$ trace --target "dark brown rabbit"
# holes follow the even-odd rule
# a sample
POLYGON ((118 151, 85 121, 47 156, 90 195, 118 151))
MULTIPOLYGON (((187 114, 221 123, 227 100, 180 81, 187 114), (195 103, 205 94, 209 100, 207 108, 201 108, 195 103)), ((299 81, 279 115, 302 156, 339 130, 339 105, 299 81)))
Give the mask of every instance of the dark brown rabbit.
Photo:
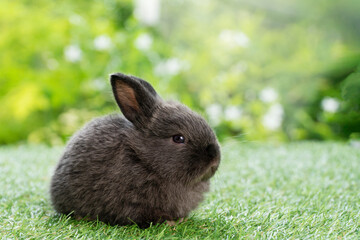
POLYGON ((136 223, 141 227, 148 227, 151 223, 172 222, 187 216, 191 210, 195 209, 203 197, 203 193, 209 190, 209 178, 213 176, 218 167, 220 160, 220 151, 218 142, 212 130, 203 118, 185 106, 174 102, 167 102, 161 99, 153 88, 147 81, 131 76, 117 73, 111 75, 110 79, 116 101, 125 117, 118 115, 111 115, 95 119, 88 123, 71 138, 57 166, 51 182, 51 198, 53 206, 59 213, 70 214, 78 218, 96 219, 114 225, 124 225, 136 223))

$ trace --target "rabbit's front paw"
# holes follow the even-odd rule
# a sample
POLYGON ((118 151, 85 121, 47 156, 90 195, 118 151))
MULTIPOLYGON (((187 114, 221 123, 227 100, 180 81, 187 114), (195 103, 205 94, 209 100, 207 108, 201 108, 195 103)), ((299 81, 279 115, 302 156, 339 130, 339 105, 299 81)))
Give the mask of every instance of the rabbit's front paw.
POLYGON ((184 218, 181 218, 177 220, 168 220, 167 219, 166 224, 170 226, 175 226, 175 225, 186 221, 186 218, 184 221, 184 218))

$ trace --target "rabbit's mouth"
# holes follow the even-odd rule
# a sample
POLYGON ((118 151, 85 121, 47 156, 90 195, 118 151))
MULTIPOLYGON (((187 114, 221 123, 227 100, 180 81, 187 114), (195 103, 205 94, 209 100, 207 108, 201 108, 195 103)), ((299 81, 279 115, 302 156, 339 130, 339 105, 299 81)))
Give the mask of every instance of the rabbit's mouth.
POLYGON ((218 165, 214 165, 210 167, 209 168, 201 178, 200 181, 206 181, 210 179, 215 173, 218 168, 218 165))

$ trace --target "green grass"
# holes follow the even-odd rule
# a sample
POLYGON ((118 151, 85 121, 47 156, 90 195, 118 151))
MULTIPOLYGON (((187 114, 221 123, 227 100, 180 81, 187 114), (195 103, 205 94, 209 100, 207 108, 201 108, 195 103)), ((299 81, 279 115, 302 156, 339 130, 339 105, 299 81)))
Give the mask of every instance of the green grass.
POLYGON ((63 148, 50 148, 42 146, 0 147, 0 235, 2 239, 52 239, 96 239, 100 238, 137 239, 244 239, 360 239, 360 150, 341 143, 323 143, 307 142, 273 146, 274 145, 228 142, 222 147, 223 159, 220 169, 212 181, 212 189, 206 199, 196 211, 192 212, 187 221, 174 227, 160 225, 141 230, 135 226, 113 227, 100 222, 77 221, 55 213, 50 204, 48 190, 51 174, 63 148))

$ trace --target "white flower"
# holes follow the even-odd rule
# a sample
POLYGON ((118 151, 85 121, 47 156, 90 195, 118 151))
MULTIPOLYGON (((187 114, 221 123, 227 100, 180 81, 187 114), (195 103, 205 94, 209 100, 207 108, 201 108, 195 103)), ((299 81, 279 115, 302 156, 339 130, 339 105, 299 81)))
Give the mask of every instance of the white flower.
POLYGON ((260 100, 266 103, 275 102, 273 101, 277 100, 278 96, 277 92, 272 88, 268 87, 266 88, 262 90, 261 90, 259 98, 260 98, 260 100))
POLYGON ((225 119, 231 121, 240 119, 240 118, 242 114, 242 109, 241 111, 240 107, 236 106, 230 106, 225 109, 225 119))
POLYGON ((94 46, 96 50, 107 50, 111 48, 112 44, 111 38, 109 36, 105 35, 100 35, 94 39, 94 46))
POLYGON ((155 68, 154 70, 156 75, 161 76, 172 76, 178 74, 184 67, 185 69, 185 63, 182 61, 176 58, 171 58, 169 59, 159 63, 155 68))
POLYGON ((92 85, 97 89, 102 90, 106 88, 107 86, 106 82, 101 78, 97 78, 92 81, 92 85))
POLYGON ((151 46, 153 42, 153 39, 149 34, 143 33, 136 38, 135 43, 134 43, 136 48, 140 50, 146 50, 150 49, 151 46))
POLYGON ((282 123, 284 110, 281 104, 277 103, 277 104, 272 105, 264 116, 262 122, 263 126, 268 129, 270 130, 274 130, 278 129, 281 125, 282 123))
POLYGON ((46 63, 48 68, 48 69, 53 70, 57 69, 59 65, 60 64, 56 61, 58 60, 52 59, 47 59, 46 63))
POLYGON ((69 17, 69 22, 74 25, 79 25, 83 23, 84 21, 83 17, 77 14, 74 14, 69 17))
POLYGON ((217 104, 212 104, 206 108, 206 113, 208 116, 211 123, 216 126, 217 125, 221 122, 222 113, 222 109, 221 105, 217 104))
POLYGON ((219 39, 229 46, 232 47, 240 46, 241 47, 248 47, 250 40, 246 34, 242 32, 238 31, 234 31, 226 29, 227 30, 222 30, 220 34, 219 35, 219 39))
POLYGON ((246 71, 248 67, 247 63, 245 62, 238 62, 237 64, 233 66, 231 70, 234 72, 240 74, 238 73, 242 73, 246 71))
POLYGON ((327 112, 334 113, 337 111, 340 105, 339 101, 334 98, 328 97, 326 97, 322 100, 321 105, 323 110, 327 112))
POLYGON ((147 25, 154 25, 159 22, 160 14, 160 0, 134 0, 134 6, 135 4, 134 13, 135 17, 141 22, 147 25))
POLYGON ((65 59, 70 62, 76 62, 81 60, 82 56, 82 50, 76 45, 70 45, 66 47, 65 47, 64 51, 65 59))

